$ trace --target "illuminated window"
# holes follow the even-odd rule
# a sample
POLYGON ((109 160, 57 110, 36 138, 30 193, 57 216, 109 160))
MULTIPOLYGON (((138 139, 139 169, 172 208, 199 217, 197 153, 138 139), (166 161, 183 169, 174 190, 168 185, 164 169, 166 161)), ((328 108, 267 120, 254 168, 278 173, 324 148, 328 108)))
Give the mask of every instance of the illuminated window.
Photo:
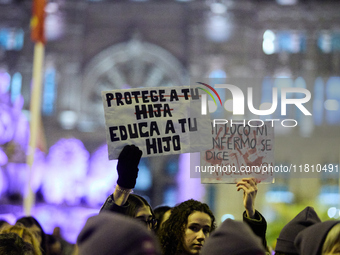
POLYGON ((14 50, 18 51, 22 49, 24 41, 24 33, 23 29, 19 28, 0 28, 0 47, 4 48, 6 50, 14 50))
POLYGON ((278 43, 279 51, 282 52, 297 53, 301 52, 305 52, 306 48, 306 37, 304 33, 303 32, 295 31, 281 31, 277 33, 278 39, 278 43))
POLYGON ((276 43, 276 37, 274 32, 270 30, 266 30, 263 35, 263 39, 262 48, 264 53, 268 55, 270 55, 274 53, 276 53, 276 48, 277 50, 276 43))
POLYGON ((10 88, 10 83, 11 79, 10 75, 6 72, 2 70, 0 70, 0 93, 2 93, 3 94, 8 92, 10 88))
POLYGON ((14 74, 12 78, 11 91, 11 101, 14 102, 21 94, 22 79, 22 75, 18 72, 14 74))
POLYGON ((317 43, 318 47, 322 53, 340 52, 340 33, 339 31, 335 31, 323 30, 319 32, 317 43))
POLYGON ((275 32, 271 30, 266 30, 263 35, 263 39, 262 48, 265 54, 269 55, 280 52, 297 53, 306 52, 306 34, 302 31, 286 30, 288 31, 277 31, 275 32))
POLYGON ((43 100, 42 107, 43 114, 48 116, 53 114, 54 110, 54 104, 56 99, 55 96, 56 85, 55 83, 56 69, 52 67, 48 67, 45 72, 44 83, 43 100))

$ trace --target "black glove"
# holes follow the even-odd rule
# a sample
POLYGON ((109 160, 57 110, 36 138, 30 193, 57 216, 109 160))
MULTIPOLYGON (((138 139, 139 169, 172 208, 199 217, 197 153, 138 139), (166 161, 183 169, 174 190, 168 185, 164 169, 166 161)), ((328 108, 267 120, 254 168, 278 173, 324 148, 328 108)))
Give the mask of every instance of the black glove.
POLYGON ((118 174, 118 178, 117 183, 120 187, 128 189, 132 189, 135 187, 139 169, 138 170, 138 165, 140 161, 142 154, 142 152, 137 146, 133 145, 126 145, 121 152, 118 158, 117 170, 118 174))

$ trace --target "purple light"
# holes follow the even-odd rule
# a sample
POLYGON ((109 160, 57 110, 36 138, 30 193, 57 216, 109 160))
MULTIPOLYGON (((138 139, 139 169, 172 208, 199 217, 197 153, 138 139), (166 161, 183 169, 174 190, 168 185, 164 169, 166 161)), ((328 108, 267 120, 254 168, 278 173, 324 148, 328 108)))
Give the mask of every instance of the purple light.
MULTIPOLYGON (((16 126, 19 124, 23 124, 22 122, 18 123, 18 119, 20 119, 22 114, 21 112, 24 102, 23 96, 17 97, 12 107, 10 100, 9 93, 5 93, 7 94, 0 94, 0 144, 4 144, 12 140, 16 130, 16 126)), ((22 128, 26 128, 25 124, 22 128)))
POLYGON ((42 184, 44 173, 46 169, 45 157, 45 153, 37 149, 35 153, 34 160, 32 168, 31 183, 31 188, 34 193, 36 193, 41 186, 42 184))
POLYGON ((85 224, 87 219, 91 216, 99 212, 99 208, 72 207, 47 205, 38 205, 33 209, 32 214, 39 222, 42 226, 46 233, 53 233, 54 227, 60 227, 62 237, 67 241, 74 244, 81 230, 85 224))
POLYGON ((8 193, 11 194, 19 194, 24 195, 24 194, 27 189, 29 169, 26 163, 8 163, 6 169, 7 174, 8 178, 8 193))
POLYGON ((190 157, 192 157, 191 162, 197 161, 199 166, 200 154, 198 153, 186 153, 179 156, 179 171, 177 177, 178 190, 178 194, 179 194, 177 203, 185 201, 189 199, 194 199, 200 201, 202 201, 204 194, 205 190, 201 182, 201 178, 190 178, 190 157))
POLYGON ((81 141, 74 138, 69 139, 62 139, 52 146, 47 157, 46 164, 45 174, 43 178, 42 188, 45 200, 49 203, 58 204, 65 202, 70 205, 79 204, 80 200, 84 193, 86 179, 87 167, 89 157, 89 153, 86 149, 81 141))
POLYGON ((1 147, 0 149, 0 167, 5 165, 6 163, 7 165, 8 159, 8 158, 6 154, 5 153, 1 147))
POLYGON ((8 182, 6 178, 4 173, 4 169, 1 167, 7 164, 8 159, 7 156, 4 151, 0 148, 0 197, 5 193, 8 187, 8 182))
POLYGON ((90 161, 89 173, 88 173, 85 190, 86 200, 88 204, 93 206, 97 206, 101 204, 106 200, 107 196, 113 192, 115 183, 118 177, 116 169, 117 164, 117 160, 108 161, 108 151, 107 144, 104 144, 97 149, 93 154, 90 161))
POLYGON ((11 78, 9 74, 7 72, 1 71, 0 72, 0 94, 3 94, 8 92, 10 86, 10 82, 11 78))
MULTIPOLYGON (((13 140, 12 141, 16 143, 20 148, 23 154, 26 154, 23 152, 27 151, 29 140, 30 131, 29 127, 29 123, 26 117, 23 113, 20 113, 15 122, 15 131, 16 131, 13 136, 13 140)), ((24 155, 24 158, 23 160, 25 161, 26 159, 26 155, 24 155)))
POLYGON ((8 142, 13 138, 14 132, 14 124, 13 117, 11 114, 9 107, 2 105, 0 105, 0 144, 4 144, 8 142))

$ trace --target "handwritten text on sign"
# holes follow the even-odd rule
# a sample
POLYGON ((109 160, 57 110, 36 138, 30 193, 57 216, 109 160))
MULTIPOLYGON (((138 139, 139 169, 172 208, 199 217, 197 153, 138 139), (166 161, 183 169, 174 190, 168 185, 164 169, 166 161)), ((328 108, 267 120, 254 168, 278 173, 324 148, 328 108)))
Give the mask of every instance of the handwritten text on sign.
POLYGON ((236 183, 240 178, 254 177, 260 182, 272 182, 274 177, 273 171, 274 161, 274 129, 270 123, 266 122, 258 122, 257 124, 253 121, 252 126, 248 125, 244 120, 244 124, 224 124, 211 125, 212 129, 210 139, 210 149, 201 153, 201 159, 200 166, 196 166, 195 172, 200 172, 202 178, 202 182, 207 183, 236 183))
POLYGON ((197 89, 186 87, 160 87, 156 88, 144 88, 124 90, 102 91, 102 97, 104 105, 107 137, 109 152, 109 159, 116 159, 124 146, 132 143, 138 146, 143 152, 143 157, 192 152, 197 152, 206 147, 210 139, 210 123, 209 118, 200 114, 200 97, 197 89))

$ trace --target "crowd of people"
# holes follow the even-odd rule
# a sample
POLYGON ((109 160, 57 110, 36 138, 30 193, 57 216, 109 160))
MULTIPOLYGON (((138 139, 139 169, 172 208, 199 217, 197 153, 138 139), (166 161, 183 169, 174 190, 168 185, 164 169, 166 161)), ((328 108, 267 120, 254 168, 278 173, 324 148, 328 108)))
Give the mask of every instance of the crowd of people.
POLYGON ((61 249, 62 244, 59 239, 59 250, 53 235, 47 235, 36 219, 30 216, 18 219, 14 226, 3 221, 0 226, 0 254, 24 255, 148 255, 265 255, 269 254, 284 255, 331 255, 340 254, 340 221, 321 221, 312 207, 306 207, 281 230, 274 251, 267 245, 266 238, 267 223, 263 215, 255 209, 255 200, 257 193, 257 184, 255 178, 245 178, 236 184, 237 191, 243 190, 243 202, 245 209, 242 221, 227 219, 218 226, 214 215, 207 204, 191 199, 183 202, 173 207, 161 206, 154 208, 141 196, 131 193, 136 184, 138 173, 138 167, 142 154, 138 147, 131 145, 126 145, 119 156, 117 165, 118 177, 117 184, 113 193, 107 198, 98 214, 89 218, 78 236, 76 245, 72 246, 66 254, 66 249, 61 249))

